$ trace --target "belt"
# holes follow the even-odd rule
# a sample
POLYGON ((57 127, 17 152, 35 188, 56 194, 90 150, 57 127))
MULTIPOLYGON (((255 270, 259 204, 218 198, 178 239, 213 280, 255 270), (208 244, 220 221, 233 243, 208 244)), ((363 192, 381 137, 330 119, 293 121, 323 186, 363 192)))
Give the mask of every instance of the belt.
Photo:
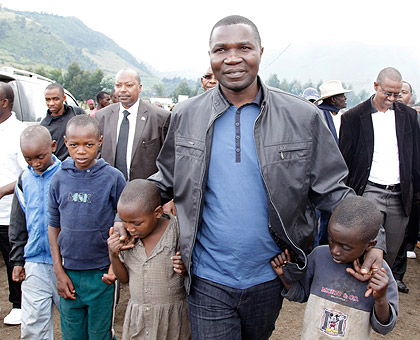
POLYGON ((400 191, 401 189, 401 187, 399 183, 398 184, 390 185, 384 185, 376 183, 369 181, 368 180, 368 184, 369 184, 376 187, 386 190, 393 191, 400 191))

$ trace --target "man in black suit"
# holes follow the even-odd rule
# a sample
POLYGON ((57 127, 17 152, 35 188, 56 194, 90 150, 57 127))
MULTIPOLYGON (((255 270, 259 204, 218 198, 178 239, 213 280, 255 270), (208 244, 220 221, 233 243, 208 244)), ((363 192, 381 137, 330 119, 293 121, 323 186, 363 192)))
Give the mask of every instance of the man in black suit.
MULTIPOLYGON (((397 102, 402 88, 402 76, 395 68, 389 67, 382 70, 374 83, 375 94, 369 99, 343 114, 340 131, 339 146, 348 167, 349 173, 346 184, 353 188, 358 195, 362 195, 376 202, 383 215, 383 223, 386 233, 387 254, 383 258, 392 266, 403 240, 410 213, 413 198, 418 198, 420 174, 419 151, 419 130, 416 111, 401 103, 397 102)), ((400 288, 402 282, 398 283, 400 288)))

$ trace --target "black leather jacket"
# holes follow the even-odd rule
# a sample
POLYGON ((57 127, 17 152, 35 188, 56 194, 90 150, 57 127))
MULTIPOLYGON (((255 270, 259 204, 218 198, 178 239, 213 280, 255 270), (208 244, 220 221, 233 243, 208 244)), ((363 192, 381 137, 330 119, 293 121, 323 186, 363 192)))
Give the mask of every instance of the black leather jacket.
MULTIPOLYGON (((261 173, 265 187, 269 211, 269 226, 271 234, 281 249, 290 249, 294 263, 288 265, 286 278, 290 283, 299 279, 307 265, 307 254, 312 250, 314 238, 315 218, 315 207, 321 210, 330 211, 348 194, 354 192, 342 183, 347 175, 347 169, 336 143, 321 116, 321 112, 312 104, 298 97, 264 85, 259 80, 263 96, 260 113, 255 123, 254 136, 261 173)), ((191 276, 192 254, 198 228, 201 222, 207 174, 213 135, 214 121, 229 108, 229 104, 222 94, 219 85, 214 89, 199 95, 177 105, 172 115, 169 131, 157 161, 158 172, 149 178, 158 186, 165 200, 174 199, 180 228, 181 254, 189 274, 186 283, 188 293, 191 276)))

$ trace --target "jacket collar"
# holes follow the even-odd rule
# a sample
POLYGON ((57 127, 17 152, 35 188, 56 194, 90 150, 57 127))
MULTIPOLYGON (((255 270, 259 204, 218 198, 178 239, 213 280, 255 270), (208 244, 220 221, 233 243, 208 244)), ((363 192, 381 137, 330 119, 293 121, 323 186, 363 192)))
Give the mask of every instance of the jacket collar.
POLYGON ((321 103, 323 104, 318 105, 318 108, 322 110, 325 110, 335 112, 339 112, 339 110, 336 106, 326 102, 321 103))
POLYGON ((47 114, 45 118, 45 122, 49 125, 54 119, 57 119, 68 114, 69 110, 69 105, 68 105, 64 103, 64 110, 62 114, 63 115, 56 116, 52 116, 50 111, 51 110, 47 109, 47 114))

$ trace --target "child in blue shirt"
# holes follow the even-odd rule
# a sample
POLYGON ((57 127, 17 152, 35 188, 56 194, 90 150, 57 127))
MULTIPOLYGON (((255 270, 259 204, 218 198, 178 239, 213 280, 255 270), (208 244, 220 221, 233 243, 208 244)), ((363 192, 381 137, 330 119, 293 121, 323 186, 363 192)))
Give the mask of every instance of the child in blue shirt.
POLYGON ((74 339, 84 339, 95 340, 111 338, 111 326, 113 303, 114 284, 108 285, 105 278, 110 266, 107 244, 109 230, 113 223, 119 197, 126 183, 125 179, 120 171, 112 167, 102 159, 96 160, 97 153, 102 141, 99 126, 95 119, 87 115, 74 116, 67 124, 65 142, 71 158, 65 160, 51 182, 49 208, 50 213, 49 228, 49 239, 60 300, 60 309, 62 333, 63 340, 74 339))
POLYGON ((375 246, 376 242, 375 238, 382 223, 382 216, 374 203, 365 198, 358 196, 346 197, 334 211, 329 222, 328 229, 329 246, 320 246, 314 249, 308 258, 308 267, 303 279, 297 282, 290 283, 285 279, 284 270, 287 271, 287 264, 290 260, 290 256, 287 250, 279 255, 271 261, 271 265, 279 276, 285 288, 283 295, 290 300, 300 302, 307 302, 301 338, 305 340, 328 339, 335 337, 342 339, 353 339, 362 340, 369 339, 372 329, 381 334, 386 334, 394 328, 397 321, 398 311, 398 293, 396 283, 387 263, 383 260, 383 267, 372 275, 368 283, 358 280, 349 273, 360 267, 360 263, 366 251, 375 246))
POLYGON ((53 176, 59 168, 61 162, 52 154, 56 147, 56 142, 52 140, 49 132, 44 126, 30 126, 23 131, 20 138, 20 146, 24 159, 29 165, 18 178, 13 199, 9 231, 9 237, 11 244, 10 260, 14 266, 12 275, 15 282, 22 282, 22 298, 21 339, 53 339, 53 303, 58 309, 59 301, 48 240, 48 201, 50 184, 53 176))

